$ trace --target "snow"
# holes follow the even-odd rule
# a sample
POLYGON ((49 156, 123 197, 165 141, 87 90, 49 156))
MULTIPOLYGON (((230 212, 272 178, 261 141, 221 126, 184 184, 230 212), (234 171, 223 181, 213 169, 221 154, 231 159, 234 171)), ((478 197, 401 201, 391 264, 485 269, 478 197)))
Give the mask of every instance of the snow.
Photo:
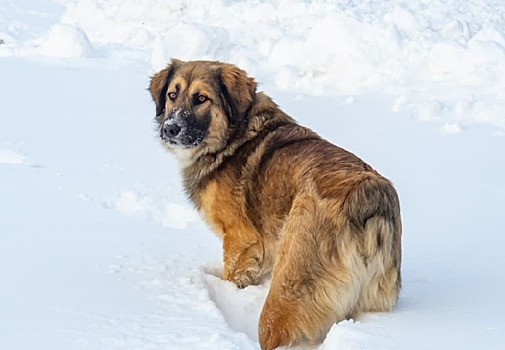
POLYGON ((15 151, 9 150, 4 150, 0 149, 0 164, 21 164, 25 161, 24 160, 25 157, 21 154, 15 151))
POLYGON ((119 194, 117 199, 104 203, 107 206, 111 207, 124 215, 145 220, 152 220, 164 226, 179 229, 186 229, 189 223, 198 220, 198 214, 192 209, 187 207, 187 205, 183 205, 173 202, 168 198, 153 198, 153 196, 139 194, 131 191, 127 191, 119 194))
POLYGON ((91 56, 92 52, 92 48, 86 35, 82 30, 68 25, 58 24, 52 27, 47 37, 40 46, 40 54, 43 56, 66 57, 82 57, 91 56))
POLYGON ((149 63, 154 71, 161 69, 171 57, 186 59, 217 59, 238 64, 267 85, 305 95, 356 95, 382 90, 393 98, 396 109, 401 110, 420 120, 438 120, 440 129, 446 123, 465 125, 482 124, 504 130, 505 80, 505 5, 502 1, 456 0, 405 1, 397 0, 328 1, 318 0, 235 1, 215 0, 202 2, 187 0, 163 1, 159 0, 139 1, 64 0, 54 1, 23 0, 2 5, 6 16, 0 23, 0 38, 5 42, 0 47, 0 56, 31 57, 39 55, 53 57, 106 57, 128 64, 135 62, 149 63), (431 103, 434 95, 441 109, 425 108, 431 103))
POLYGON ((185 59, 217 59, 234 63, 247 70, 287 113, 335 143, 356 153, 394 181, 401 198, 404 227, 403 289, 398 306, 392 313, 366 315, 334 325, 323 344, 315 349, 502 349, 505 345, 505 285, 503 248, 505 147, 505 4, 501 1, 454 0, 406 1, 241 0, 175 1, 23 0, 0 2, 0 281, 0 349, 258 349, 256 327, 269 282, 240 290, 220 277, 221 244, 188 204, 181 189, 178 160, 159 147, 152 119, 155 110, 146 89, 150 74, 164 66, 170 56, 185 59))

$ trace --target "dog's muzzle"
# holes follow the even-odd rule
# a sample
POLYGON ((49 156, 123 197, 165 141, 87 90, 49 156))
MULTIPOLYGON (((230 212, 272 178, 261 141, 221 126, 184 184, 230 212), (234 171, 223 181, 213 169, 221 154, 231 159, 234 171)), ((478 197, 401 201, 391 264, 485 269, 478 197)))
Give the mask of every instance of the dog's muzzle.
POLYGON ((184 109, 177 107, 168 115, 166 120, 161 125, 159 130, 161 139, 170 147, 179 148, 190 148, 198 146, 202 141, 204 139, 205 133, 208 127, 208 124, 200 122, 194 114, 184 109))

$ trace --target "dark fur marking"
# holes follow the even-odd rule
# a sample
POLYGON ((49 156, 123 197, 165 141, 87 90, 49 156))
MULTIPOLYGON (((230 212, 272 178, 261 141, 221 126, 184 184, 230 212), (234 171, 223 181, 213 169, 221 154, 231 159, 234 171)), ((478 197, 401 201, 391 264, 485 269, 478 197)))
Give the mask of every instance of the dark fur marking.
POLYGON ((228 108, 222 108, 225 110, 228 121, 230 126, 233 126, 238 119, 238 114, 236 106, 229 93, 225 85, 221 76, 221 72, 219 69, 216 76, 216 80, 218 85, 218 91, 220 91, 222 99, 225 105, 226 106, 222 106, 228 108))
POLYGON ((383 240, 382 233, 380 230, 377 234, 376 238, 377 242, 376 241, 377 248, 379 251, 383 249, 383 240))
POLYGON ((166 82, 160 91, 158 99, 159 102, 156 106, 156 117, 158 118, 163 114, 165 110, 166 100, 166 96, 168 88, 169 85, 174 75, 176 69, 177 68, 172 65, 167 74, 166 82))
POLYGON ((317 137, 303 137, 298 139, 291 139, 279 141, 280 140, 275 140, 274 145, 264 152, 262 156, 261 161, 258 167, 258 172, 263 173, 265 166, 269 160, 273 157, 274 153, 279 150, 289 146, 295 144, 311 141, 320 141, 321 139, 317 137))
POLYGON ((399 200, 391 184, 385 181, 373 180, 366 180, 350 194, 346 201, 346 212, 349 220, 358 228, 364 228, 367 222, 370 218, 378 216, 386 219, 392 223, 396 228, 396 219, 399 214, 399 200))

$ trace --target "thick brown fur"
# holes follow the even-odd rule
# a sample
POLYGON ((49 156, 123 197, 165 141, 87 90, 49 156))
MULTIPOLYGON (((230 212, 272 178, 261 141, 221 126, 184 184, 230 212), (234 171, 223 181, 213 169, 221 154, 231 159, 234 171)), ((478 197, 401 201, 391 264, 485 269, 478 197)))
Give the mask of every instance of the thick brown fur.
POLYGON ((326 141, 312 131, 298 124, 263 93, 256 93, 256 83, 243 71, 232 65, 218 62, 200 61, 185 62, 174 60, 166 68, 152 77, 149 88, 156 106, 157 120, 161 129, 172 111, 178 108, 188 108, 195 121, 206 120, 207 130, 200 144, 185 148, 165 146, 179 158, 186 192, 207 223, 223 241, 224 279, 232 281, 240 288, 259 283, 264 275, 271 274, 271 285, 259 322, 259 339, 262 350, 300 343, 314 344, 322 341, 332 324, 363 311, 390 311, 396 303, 401 284, 400 274, 401 256, 401 223, 398 197, 391 183, 355 155, 326 141), (194 106, 188 102, 203 93, 209 100, 194 106), (174 102, 166 96, 178 86, 177 98, 174 102))

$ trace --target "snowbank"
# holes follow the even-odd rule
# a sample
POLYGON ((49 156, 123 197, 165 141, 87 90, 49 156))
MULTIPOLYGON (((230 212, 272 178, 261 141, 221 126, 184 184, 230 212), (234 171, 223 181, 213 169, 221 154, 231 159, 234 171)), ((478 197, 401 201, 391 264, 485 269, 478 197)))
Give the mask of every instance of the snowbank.
POLYGON ((0 149, 0 164, 20 164, 24 163, 25 156, 17 152, 10 150, 4 150, 0 149))
POLYGON ((92 47, 86 35, 83 31, 76 27, 60 24, 58 24, 52 27, 47 37, 41 44, 39 49, 42 56, 67 58, 74 57, 86 57, 92 55, 92 47))
MULTIPOLYGON (((130 62, 139 60, 150 64, 152 70, 159 70, 172 57, 184 59, 215 59, 235 63, 246 70, 264 85, 307 95, 358 95, 372 91, 385 91, 394 97, 394 110, 407 110, 419 120, 435 121, 445 131, 444 124, 449 123, 462 130, 470 124, 482 124, 505 130, 505 2, 472 0, 466 1, 453 0, 413 1, 399 0, 329 1, 279 0, 275 1, 179 0, 150 0, 144 1, 58 0, 62 14, 55 26, 21 29, 14 23, 0 28, 7 41, 0 48, 0 55, 45 55, 61 57, 86 57, 91 55, 130 62)), ((34 1, 23 0, 33 6, 34 1)))
POLYGON ((69 6, 61 21, 81 27, 88 35, 92 43, 98 46, 117 45, 116 50, 132 49, 145 51, 149 55, 153 70, 161 69, 171 56, 186 59, 215 59, 237 63, 261 82, 282 89, 312 95, 354 95, 373 90, 384 90, 396 97, 396 108, 409 109, 420 120, 444 120, 460 127, 468 124, 479 123, 505 129, 505 26, 502 19, 505 14, 505 3, 474 1, 363 1, 322 1, 282 0, 271 2, 214 0, 210 1, 167 1, 154 0, 138 2, 79 0, 69 6), (439 108, 429 108, 435 102, 439 108))
POLYGON ((132 191, 127 191, 121 193, 117 198, 110 200, 106 200, 103 204, 107 207, 112 208, 125 215, 133 217, 142 220, 146 220, 153 221, 164 226, 179 229, 187 229, 188 223, 200 220, 198 214, 192 209, 187 206, 176 203, 171 201, 167 198, 154 197, 149 195, 144 195, 136 193, 132 191))

